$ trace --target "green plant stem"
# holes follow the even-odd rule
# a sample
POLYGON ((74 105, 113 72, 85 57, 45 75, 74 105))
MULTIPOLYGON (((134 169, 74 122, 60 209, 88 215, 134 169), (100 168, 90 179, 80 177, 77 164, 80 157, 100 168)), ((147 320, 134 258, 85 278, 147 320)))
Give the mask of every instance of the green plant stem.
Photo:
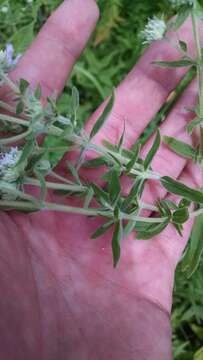
POLYGON ((74 185, 73 183, 64 177, 60 175, 59 175, 55 172, 53 170, 51 171, 50 171, 49 175, 59 180, 64 183, 68 184, 69 185, 74 185))
POLYGON ((15 113, 15 108, 5 102, 0 100, 0 108, 1 108, 12 113, 15 113))
MULTIPOLYGON (((77 192, 85 191, 84 192, 88 190, 88 187, 81 185, 67 184, 55 183, 48 181, 46 181, 46 187, 50 189, 57 190, 78 191, 77 192)), ((25 177, 24 180, 24 184, 31 185, 35 186, 40 187, 41 185, 40 181, 36 179, 28 177, 25 177)), ((151 204, 148 204, 144 202, 140 201, 139 203, 142 209, 158 212, 159 210, 157 207, 151 204)))
MULTIPOLYGON (((16 124, 26 126, 24 127, 29 127, 29 122, 25 120, 18 118, 8 115, 2 114, 0 112, 0 122, 1 120, 16 124)), ((1 103, 0 105, 1 107, 1 103)))
MULTIPOLYGON (((193 30, 196 48, 197 56, 197 73, 199 88, 199 114, 200 118, 203 118, 203 75, 202 56, 200 40, 200 36, 198 26, 198 19, 195 13, 196 8, 197 4, 196 0, 194 2, 194 8, 192 12, 192 20, 193 30)), ((200 124, 200 156, 203 157, 203 128, 200 124)), ((202 179, 203 177, 203 166, 202 168, 202 179)))
MULTIPOLYGON (((48 210, 64 212, 89 216, 103 216, 107 218, 113 218, 114 214, 111 210, 102 210, 95 208, 87 209, 83 208, 79 208, 65 205, 58 204, 46 202, 44 202, 40 205, 35 204, 26 202, 18 201, 8 201, 0 200, 0 208, 8 209, 8 208, 12 209, 33 210, 33 211, 40 210, 48 210)), ((166 217, 156 218, 149 218, 130 215, 123 213, 121 213, 120 217, 124 220, 130 220, 151 223, 159 223, 163 222, 167 219, 166 217)))
MULTIPOLYGON (((61 190, 79 192, 85 191, 88 189, 84 186, 76 185, 61 184, 48 181, 46 181, 46 187, 50 189, 57 190, 61 190)), ((29 185, 38 186, 36 187, 41 187, 41 183, 37 179, 26 177, 23 183, 29 185)))
POLYGON ((14 143, 24 139, 27 136, 31 133, 31 130, 30 129, 26 131, 25 132, 18 135, 12 137, 6 138, 0 140, 0 145, 6 145, 14 143))
POLYGON ((18 95, 20 92, 20 91, 17 85, 3 72, 0 73, 0 77, 4 82, 5 84, 9 86, 14 93, 18 95))

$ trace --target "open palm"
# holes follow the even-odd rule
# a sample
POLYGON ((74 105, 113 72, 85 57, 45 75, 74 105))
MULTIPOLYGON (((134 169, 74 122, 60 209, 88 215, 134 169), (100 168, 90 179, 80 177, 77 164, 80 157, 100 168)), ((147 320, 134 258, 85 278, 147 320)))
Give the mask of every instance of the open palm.
MULTIPOLYGON (((170 227, 159 236, 150 241, 135 241, 133 235, 123 241, 121 261, 115 271, 112 266, 110 234, 94 241, 89 238, 98 225, 98 220, 77 215, 49 212, 37 213, 26 215, 13 212, 0 214, 0 286, 1 290, 0 307, 0 351, 2 359, 49 359, 87 360, 102 359, 135 359, 135 353, 140 355, 137 359, 149 359, 143 356, 142 337, 140 341, 140 349, 135 349, 134 343, 137 331, 135 321, 145 302, 152 304, 151 314, 153 319, 153 305, 166 316, 170 312, 174 270, 187 241, 191 223, 185 226, 183 239, 170 227)), ((48 21, 31 47, 20 61, 18 67, 12 74, 13 79, 26 78, 34 85, 40 82, 45 97, 55 90, 60 93, 68 74, 94 28, 98 15, 98 10, 93 0, 70 0, 64 2, 48 21)), ((150 48, 116 91, 116 100, 111 116, 96 141, 105 138, 111 141, 116 141, 121 133, 124 117, 126 122, 126 145, 130 146, 142 132, 151 118, 158 110, 170 91, 174 88, 185 70, 161 70, 152 66, 151 61, 157 59, 174 59, 177 55, 176 50, 170 50, 164 43, 160 42, 150 48)), ((179 178, 192 185, 197 186, 198 176, 185 160, 172 153, 162 145, 153 164, 153 168, 163 174, 179 178)), ((183 108, 184 104, 193 105, 195 101, 195 84, 192 84, 172 112, 162 128, 162 133, 185 138, 184 126, 189 119, 183 108)), ((148 203, 167 194, 154 183, 149 185, 145 193, 148 203)), ((171 331, 169 326, 159 344, 168 356, 163 359, 170 358, 170 344, 166 341, 171 331)), ((190 24, 185 24, 181 30, 181 38, 189 43, 192 52, 192 43, 189 30, 190 24)), ((91 118, 87 126, 88 130, 98 115, 99 109, 91 118)), ((140 331, 147 336, 139 323, 140 331)), ((156 341, 152 326, 151 333, 156 341)))

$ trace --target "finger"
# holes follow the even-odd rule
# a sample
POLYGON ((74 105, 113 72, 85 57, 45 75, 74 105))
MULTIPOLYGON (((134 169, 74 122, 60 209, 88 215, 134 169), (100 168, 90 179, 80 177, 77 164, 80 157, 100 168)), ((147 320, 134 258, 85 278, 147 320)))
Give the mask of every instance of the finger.
MULTIPOLYGON (((117 141, 123 129, 123 123, 125 119, 126 135, 125 146, 131 146, 146 127, 148 123, 157 112, 166 99, 170 91, 175 87, 186 70, 185 68, 167 69, 161 69, 151 64, 153 60, 164 60, 168 61, 176 59, 180 57, 179 53, 167 43, 163 40, 151 45, 137 64, 122 83, 117 87, 115 102, 112 112, 105 124, 102 130, 95 138, 95 142, 100 142, 104 138, 114 143, 117 141)), ((179 31, 179 37, 188 43, 189 53, 194 54, 194 45, 190 19, 182 27, 179 31)), ((86 129, 89 131, 104 108, 103 103, 96 112, 92 115, 86 129)), ((168 36, 173 37, 170 33, 168 36)))
POLYGON ((16 69, 11 75, 12 79, 16 80, 20 78, 25 78, 34 86, 40 83, 42 87, 42 92, 45 97, 49 96, 54 92, 58 94, 61 92, 67 77, 86 44, 94 28, 98 17, 98 8, 94 0, 65 0, 62 4, 50 17, 39 33, 36 39, 20 61, 16 69))
MULTIPOLYGON (((187 243, 192 228, 193 222, 193 218, 184 224, 183 233, 182 238, 178 233, 174 226, 171 225, 167 227, 167 229, 162 233, 161 237, 157 237, 155 240, 162 249, 162 250, 166 255, 175 269, 176 266, 181 257, 187 243)), ((189 186, 195 188, 200 188, 201 184, 201 172, 199 167, 189 162, 179 178, 180 181, 189 186)), ((166 197, 169 198, 176 203, 181 200, 179 196, 171 195, 166 197)))
MULTIPOLYGON (((186 130, 186 126, 188 123, 194 116, 191 112, 189 112, 184 108, 187 107, 194 106, 196 103, 197 93, 196 84, 194 81, 188 88, 176 105, 173 109, 165 122, 161 127, 161 135, 168 135, 185 142, 189 144, 192 142, 191 137, 186 130)), ((152 163, 153 170, 163 176, 165 175, 170 176, 177 178, 183 170, 186 164, 187 160, 169 149, 169 147, 162 142, 160 147, 152 163)), ((166 192, 164 188, 160 186, 159 182, 149 181, 146 186, 144 196, 146 200, 150 202, 154 202, 158 198, 165 196, 166 192)), ((153 139, 150 139, 144 148, 142 153, 144 159, 149 150, 152 145, 153 139)))

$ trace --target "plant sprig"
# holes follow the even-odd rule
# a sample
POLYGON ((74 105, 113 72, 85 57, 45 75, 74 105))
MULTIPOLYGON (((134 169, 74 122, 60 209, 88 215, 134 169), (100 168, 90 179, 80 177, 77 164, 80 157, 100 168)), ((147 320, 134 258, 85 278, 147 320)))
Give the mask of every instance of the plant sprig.
MULTIPOLYGON (((42 106, 40 85, 33 91, 28 82, 22 79, 15 83, 9 78, 9 71, 17 64, 12 56, 8 57, 6 50, 0 54, 0 74, 1 86, 7 85, 11 90, 12 97, 15 101, 15 107, 1 101, 0 105, 3 111, 0 115, 0 122, 2 127, 0 165, 0 209, 7 211, 14 209, 27 212, 51 210, 104 218, 103 225, 98 228, 92 236, 93 240, 112 229, 112 243, 113 265, 116 266, 120 258, 122 238, 135 231, 137 239, 150 239, 159 234, 170 224, 175 227, 181 236, 184 224, 189 218, 202 217, 203 211, 203 192, 199 189, 194 189, 176 180, 153 171, 153 160, 159 150, 161 139, 160 132, 157 128, 164 120, 179 97, 197 73, 199 81, 199 101, 195 109, 195 117, 187 127, 187 131, 191 134, 196 127, 200 127, 200 145, 195 148, 188 144, 168 136, 163 137, 163 141, 174 151, 181 156, 191 160, 202 167, 203 159, 203 75, 202 54, 199 41, 198 22, 203 16, 203 10, 197 1, 184 1, 184 7, 180 6, 176 20, 170 26, 176 31, 187 17, 192 16, 194 36, 198 56, 194 59, 189 56, 187 44, 181 40, 171 45, 179 50, 181 58, 170 62, 156 61, 154 66, 169 67, 191 67, 187 75, 168 98, 140 139, 134 145, 130 150, 124 148, 126 130, 125 125, 117 144, 110 144, 106 141, 99 145, 94 140, 112 112, 115 96, 115 91, 108 99, 103 110, 89 134, 85 132, 78 117, 79 99, 79 94, 76 88, 72 88, 72 97, 70 106, 65 117, 59 113, 55 99, 51 96, 47 100, 47 106, 42 106), (159 199, 153 204, 147 204, 142 201, 142 195, 148 180, 159 182, 168 192, 179 196, 180 200, 177 204, 168 199, 159 199), (83 205, 79 207, 74 207, 47 201, 50 190, 57 195, 69 198, 80 197, 83 205), (103 166, 102 180, 103 186, 87 181, 81 174, 81 168, 91 167, 96 170, 103 166), (54 170, 65 154, 74 150, 76 155, 74 163, 67 161, 67 173, 65 177, 54 170), (144 159, 141 155, 141 148, 148 138, 156 131, 153 143, 144 159), (132 180, 128 194, 123 194, 122 177, 128 177, 132 180), (39 196, 34 197, 29 190, 33 187, 39 187, 39 196), (142 216, 142 209, 148 209, 154 213, 149 217, 142 216)), ((145 43, 164 38, 170 43, 166 34, 167 26, 163 17, 159 19, 154 17, 141 34, 146 37, 145 43)), ((198 257, 194 258, 199 261, 198 257)))

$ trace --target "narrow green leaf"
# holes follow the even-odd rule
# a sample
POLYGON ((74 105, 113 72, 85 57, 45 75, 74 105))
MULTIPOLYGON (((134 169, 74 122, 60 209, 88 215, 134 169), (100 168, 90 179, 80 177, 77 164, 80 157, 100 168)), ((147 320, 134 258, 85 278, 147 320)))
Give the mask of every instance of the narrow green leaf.
POLYGON ((167 176, 165 176, 160 179, 161 183, 166 189, 168 191, 174 194, 182 196, 187 199, 193 201, 197 203, 203 204, 203 192, 200 191, 193 188, 191 188, 182 183, 167 176))
POLYGON ((85 166, 83 167, 92 168, 96 168, 106 165, 107 161, 106 161, 105 157, 99 157, 97 158, 85 161, 83 165, 85 166))
POLYGON ((118 144, 118 150, 120 154, 123 145, 125 133, 125 123, 124 121, 124 126, 123 131, 118 144))
POLYGON ((158 130, 154 141, 152 146, 147 155, 144 161, 144 166, 145 170, 148 169, 151 164, 152 161, 158 150, 160 146, 160 143, 161 139, 159 130, 158 130))
POLYGON ((112 226, 114 222, 111 220, 107 222, 101 226, 95 231, 91 237, 93 239, 95 239, 102 235, 112 226))
POLYGON ((187 46, 186 42, 180 40, 179 43, 179 45, 182 51, 183 50, 185 52, 187 52, 187 46))
POLYGON ((186 222, 189 218, 189 213, 188 208, 185 207, 183 208, 184 207, 180 208, 174 211, 172 215, 172 222, 178 224, 182 224, 186 222))
POLYGON ((202 214, 197 217, 193 226, 187 250, 182 262, 181 267, 183 272, 186 272, 187 276, 187 277, 191 277, 197 269, 201 260, 203 252, 203 214, 202 214))
POLYGON ((196 150, 190 145, 186 143, 179 140, 176 140, 175 138, 167 136, 164 136, 163 139, 164 143, 168 145, 171 150, 172 150, 179 155, 183 156, 184 158, 191 159, 195 159, 196 154, 196 150))
POLYGON ((126 237, 135 229, 136 221, 131 220, 125 225, 124 230, 124 237, 126 237))
POLYGON ((105 207, 109 205, 109 197, 107 193, 102 189, 95 184, 93 182, 91 185, 94 191, 96 199, 101 205, 105 206, 105 207))
POLYGON ((184 67, 193 65, 195 64, 194 61, 193 61, 189 59, 180 59, 180 60, 168 62, 166 61, 153 61, 152 64, 165 68, 169 67, 170 68, 184 67))
POLYGON ((27 89, 29 86, 29 82, 28 81, 24 79, 20 79, 19 83, 19 87, 21 94, 24 94, 27 89))
POLYGON ((178 206, 180 207, 178 208, 185 207, 189 207, 191 205, 191 201, 187 199, 183 199, 185 198, 181 199, 178 206))
POLYGON ((120 221, 118 221, 115 225, 114 231, 112 239, 112 245, 113 263, 113 264, 115 268, 120 258, 120 251, 121 253, 120 247, 120 243, 123 236, 123 229, 122 222, 120 221))
POLYGON ((171 209, 167 201, 164 200, 166 199, 162 200, 161 200, 157 202, 157 206, 159 210, 161 215, 164 217, 168 217, 169 220, 171 217, 171 209))
POLYGON ((27 163, 28 160, 33 151, 35 144, 35 140, 36 139, 32 138, 31 139, 27 141, 22 151, 22 153, 18 162, 18 166, 22 164, 27 163))
POLYGON ((43 202, 45 200, 47 192, 46 182, 44 177, 42 173, 39 171, 36 170, 34 171, 35 175, 39 181, 40 183, 40 199, 39 197, 40 202, 43 202))
POLYGON ((99 131, 104 124, 109 115, 112 110, 114 102, 114 93, 113 93, 108 102, 100 117, 98 119, 92 129, 90 135, 90 139, 92 139, 99 131))
POLYGON ((24 111, 24 103, 21 101, 19 101, 16 107, 16 115, 21 115, 24 111))
POLYGON ((188 7, 183 7, 176 17, 175 22, 173 24, 173 31, 175 31, 176 32, 186 20, 190 14, 191 9, 187 6, 188 7))
POLYGON ((191 121, 187 126, 187 128, 186 128, 188 133, 191 134, 192 134, 192 133, 195 128, 196 127, 203 124, 203 119, 198 117, 197 117, 191 121))
POLYGON ((88 191, 85 198, 84 205, 83 207, 86 209, 88 209, 91 202, 93 198, 94 194, 94 191, 91 186, 88 190, 88 191))
POLYGON ((70 161, 66 160, 66 164, 68 168, 72 175, 75 179, 78 184, 81 185, 81 183, 77 170, 72 164, 70 161))
MULTIPOLYGON (((117 146, 104 139, 103 138, 102 143, 108 150, 117 152, 117 146)), ((133 154, 133 151, 123 148, 121 152, 122 156, 123 156, 129 159, 132 158, 133 154)), ((137 143, 136 145, 133 145, 137 147, 137 143)))
POLYGON ((119 197, 121 190, 121 188, 118 174, 116 170, 112 170, 111 173, 111 175, 109 183, 109 195, 110 201, 113 206, 115 205, 119 197))
POLYGON ((142 144, 136 143, 133 148, 133 152, 130 160, 126 165, 126 174, 127 174, 131 171, 138 159, 140 151, 141 145, 142 144))
POLYGON ((161 201, 165 203, 166 203, 168 207, 172 210, 177 210, 178 208, 178 207, 174 202, 169 199, 165 199, 161 201))
POLYGON ((127 210, 129 206, 130 206, 134 203, 137 202, 138 198, 140 198, 140 197, 145 180, 141 177, 137 177, 128 195, 123 202, 122 206, 122 210, 125 211, 127 210))
POLYGON ((41 99, 42 93, 41 87, 39 83, 36 88, 34 93, 36 98, 39 100, 41 99))
POLYGON ((78 110, 79 106, 79 101, 80 103, 79 97, 79 93, 76 87, 74 86, 73 85, 72 92, 72 104, 73 112, 76 112, 78 110))
POLYGON ((139 223, 137 222, 135 226, 135 230, 137 230, 136 240, 137 239, 146 240, 150 239, 159 234, 166 228, 169 222, 168 220, 161 223, 145 223, 145 228, 142 223, 142 229, 139 229, 139 223))

